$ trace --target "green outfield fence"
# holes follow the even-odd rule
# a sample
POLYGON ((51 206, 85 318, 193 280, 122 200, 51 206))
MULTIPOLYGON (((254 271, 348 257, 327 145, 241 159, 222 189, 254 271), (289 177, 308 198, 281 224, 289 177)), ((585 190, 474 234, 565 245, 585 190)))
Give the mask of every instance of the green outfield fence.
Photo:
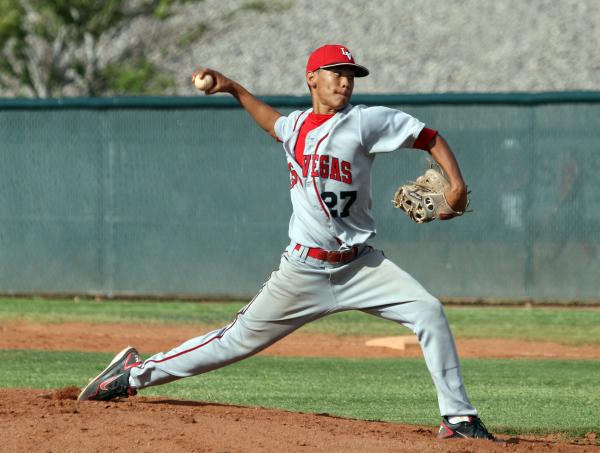
MULTIPOLYGON (((290 213, 287 166, 280 145, 259 129, 229 96, 199 97, 26 99, 0 99, 0 294, 87 294, 108 296, 251 297, 276 266, 287 241, 287 226, 290 213)), ((376 158, 373 181, 374 213, 378 223, 378 236, 372 241, 440 298, 559 301, 600 301, 600 92, 562 93, 461 94, 354 96, 353 104, 385 105, 406 111, 442 133, 454 148, 471 191, 473 212, 453 221, 414 225, 390 204, 397 185, 415 177, 427 167, 426 152, 403 150, 376 158)), ((307 97, 264 97, 266 101, 284 113, 308 107, 307 97)))

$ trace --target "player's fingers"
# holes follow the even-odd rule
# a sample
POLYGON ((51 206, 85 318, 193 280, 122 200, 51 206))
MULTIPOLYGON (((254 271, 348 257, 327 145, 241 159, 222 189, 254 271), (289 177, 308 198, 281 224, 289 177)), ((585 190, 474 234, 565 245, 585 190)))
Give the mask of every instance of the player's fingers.
POLYGON ((231 83, 229 79, 217 71, 211 70, 210 73, 213 78, 213 86, 208 90, 206 92, 207 95, 218 93, 224 91, 227 85, 231 83))
POLYGON ((440 214, 439 215, 439 219, 442 220, 449 220, 457 216, 455 214, 447 213, 442 213, 440 214))
POLYGON ((219 92, 220 90, 220 85, 218 79, 215 79, 215 81, 211 89, 205 91, 205 94, 208 95, 214 94, 219 92))
POLYGON ((202 68, 197 70, 192 73, 192 82, 196 87, 199 90, 205 95, 209 95, 219 91, 218 85, 219 87, 218 79, 220 74, 216 71, 209 68, 202 68))
POLYGON ((192 73, 192 82, 194 83, 196 78, 204 78, 208 76, 212 77, 212 85, 207 89, 201 91, 206 95, 210 95, 221 92, 228 91, 228 88, 232 81, 219 72, 213 69, 209 68, 201 68, 192 73))
POLYGON ((203 69, 198 69, 192 73, 191 78, 192 83, 194 82, 195 78, 199 76, 202 77, 203 74, 201 73, 205 70, 203 69))
POLYGON ((216 79, 216 74, 219 74, 215 71, 208 68, 199 68, 199 69, 193 72, 191 78, 193 83, 196 77, 203 78, 208 74, 212 76, 215 81, 216 79))

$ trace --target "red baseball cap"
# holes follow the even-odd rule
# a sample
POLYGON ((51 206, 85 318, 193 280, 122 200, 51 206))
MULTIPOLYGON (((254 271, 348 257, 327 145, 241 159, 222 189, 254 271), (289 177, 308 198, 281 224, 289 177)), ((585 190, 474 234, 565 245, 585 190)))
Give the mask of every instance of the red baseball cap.
POLYGON ((328 68, 344 66, 352 67, 354 71, 355 77, 364 77, 369 75, 369 71, 366 67, 356 64, 351 52, 345 46, 336 44, 327 44, 315 50, 309 57, 306 68, 306 72, 313 72, 321 68, 328 68))

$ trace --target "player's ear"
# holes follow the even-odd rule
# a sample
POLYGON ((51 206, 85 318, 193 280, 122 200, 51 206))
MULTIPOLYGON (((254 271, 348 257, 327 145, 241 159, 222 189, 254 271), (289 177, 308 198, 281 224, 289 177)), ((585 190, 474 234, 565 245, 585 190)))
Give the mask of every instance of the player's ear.
POLYGON ((308 72, 306 75, 306 80, 309 87, 309 88, 313 89, 316 88, 316 84, 317 74, 316 72, 308 72))

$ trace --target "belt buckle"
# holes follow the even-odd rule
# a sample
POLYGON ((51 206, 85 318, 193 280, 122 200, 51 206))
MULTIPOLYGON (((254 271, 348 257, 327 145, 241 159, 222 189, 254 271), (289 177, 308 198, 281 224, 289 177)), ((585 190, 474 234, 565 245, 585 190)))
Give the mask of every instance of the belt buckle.
POLYGON ((339 252, 340 254, 341 261, 348 262, 354 259, 357 255, 358 250, 356 246, 351 246, 353 247, 348 250, 343 252, 339 252))
POLYGON ((333 264, 339 263, 341 260, 342 255, 341 252, 335 251, 327 251, 326 257, 326 261, 333 264))

